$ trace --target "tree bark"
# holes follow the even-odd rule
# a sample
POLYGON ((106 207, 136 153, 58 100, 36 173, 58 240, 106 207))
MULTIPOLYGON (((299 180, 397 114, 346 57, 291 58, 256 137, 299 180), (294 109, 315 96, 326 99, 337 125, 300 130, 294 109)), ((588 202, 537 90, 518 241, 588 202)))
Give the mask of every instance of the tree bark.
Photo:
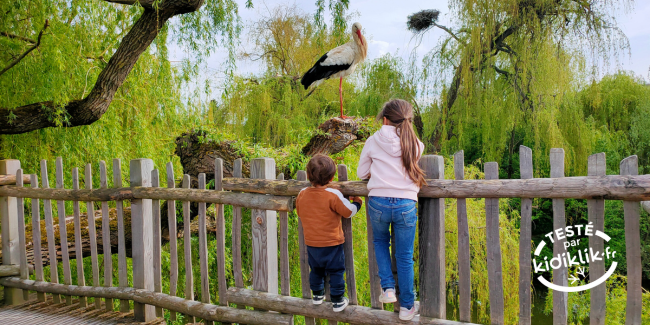
MULTIPOLYGON (((67 127, 72 127, 92 124, 101 118, 108 108, 118 88, 122 85, 140 56, 149 46, 158 34, 163 25, 173 16, 198 10, 203 4, 204 0, 171 0, 163 1, 157 9, 152 8, 150 1, 140 1, 145 9, 142 15, 124 38, 104 69, 99 75, 94 87, 87 97, 64 104, 57 104, 51 101, 40 102, 14 108, 0 108, 0 134, 21 134, 44 128, 58 126, 58 122, 50 117, 52 111, 61 105, 68 119, 62 126, 67 127), (10 118, 11 113, 14 117, 10 118)), ((135 1, 116 1, 110 1, 132 5, 135 1)))
POLYGON ((317 130, 318 132, 311 138, 309 142, 302 150, 303 155, 312 156, 319 154, 329 155, 341 152, 356 140, 362 140, 368 137, 370 132, 361 122, 365 120, 360 118, 352 119, 342 119, 339 117, 334 117, 320 125, 317 130))

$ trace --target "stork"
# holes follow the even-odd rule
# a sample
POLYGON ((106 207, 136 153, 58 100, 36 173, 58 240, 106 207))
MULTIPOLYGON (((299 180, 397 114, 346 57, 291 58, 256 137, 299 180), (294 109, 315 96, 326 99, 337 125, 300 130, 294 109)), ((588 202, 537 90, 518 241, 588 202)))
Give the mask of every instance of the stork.
POLYGON ((367 43, 364 37, 361 33, 361 23, 355 22, 352 26, 352 35, 353 39, 349 42, 333 49, 324 54, 303 76, 300 83, 307 89, 313 85, 315 88, 325 80, 332 78, 340 78, 339 91, 341 114, 341 119, 345 118, 343 111, 342 82, 343 78, 353 73, 357 65, 365 60, 367 52, 367 43))

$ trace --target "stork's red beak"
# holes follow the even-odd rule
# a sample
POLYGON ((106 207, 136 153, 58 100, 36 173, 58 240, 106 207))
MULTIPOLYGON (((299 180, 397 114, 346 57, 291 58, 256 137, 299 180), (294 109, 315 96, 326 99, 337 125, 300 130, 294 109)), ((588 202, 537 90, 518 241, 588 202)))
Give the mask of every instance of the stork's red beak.
POLYGON ((363 37, 362 39, 361 31, 360 30, 356 30, 358 31, 356 32, 362 45, 364 45, 363 42, 363 37))

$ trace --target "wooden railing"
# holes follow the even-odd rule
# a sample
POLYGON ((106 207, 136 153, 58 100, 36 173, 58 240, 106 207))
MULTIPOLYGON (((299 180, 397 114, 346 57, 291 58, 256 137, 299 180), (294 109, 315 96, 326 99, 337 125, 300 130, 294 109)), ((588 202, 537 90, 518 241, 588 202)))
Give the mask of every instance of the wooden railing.
MULTIPOLYGON (((106 164, 100 161, 100 189, 93 189, 91 164, 85 166, 85 189, 79 189, 78 169, 72 169, 73 189, 64 189, 62 159, 56 160, 56 188, 49 188, 46 161, 41 162, 41 188, 35 173, 26 178, 17 160, 0 161, 0 199, 2 221, 3 264, 8 265, 0 281, 5 288, 5 302, 19 304, 31 290, 44 302, 46 293, 69 304, 72 296, 78 296, 83 306, 87 297, 94 297, 97 308, 101 308, 101 298, 105 300, 105 308, 113 308, 112 299, 120 299, 120 311, 129 311, 129 300, 133 301, 135 317, 146 321, 162 316, 163 309, 169 309, 173 320, 178 312, 188 316, 184 319, 191 322, 194 317, 210 321, 250 324, 292 324, 294 315, 305 315, 306 324, 315 324, 316 319, 330 319, 329 323, 344 322, 355 324, 392 324, 398 321, 395 313, 384 311, 379 300, 380 288, 371 227, 367 227, 368 270, 354 270, 353 235, 350 219, 344 219, 347 291, 351 306, 343 313, 334 313, 329 305, 314 306, 306 298, 310 298, 307 251, 299 224, 299 260, 301 275, 302 298, 290 297, 289 211, 293 210, 293 197, 308 184, 304 171, 299 171, 294 181, 275 176, 275 162, 268 158, 252 159, 250 179, 242 179, 242 160, 235 160, 233 178, 223 178, 223 161, 215 160, 215 190, 206 190, 206 174, 199 174, 199 189, 190 189, 190 176, 184 175, 181 188, 175 189, 175 177, 171 162, 166 167, 167 188, 161 188, 159 173, 148 158, 130 161, 130 187, 122 187, 120 160, 113 160, 113 188, 108 188, 106 164), (73 285, 67 249, 62 250, 63 284, 59 283, 57 272, 52 272, 49 281, 45 282, 40 248, 41 244, 39 200, 43 200, 50 268, 55 269, 58 265, 51 201, 55 199, 58 209, 61 247, 67 247, 64 201, 73 201, 76 257, 82 257, 80 203, 85 201, 89 216, 94 214, 94 202, 101 202, 104 281, 100 283, 95 218, 88 218, 93 285, 86 285, 82 262, 77 262, 77 283, 73 285), (177 221, 175 205, 176 200, 183 202, 185 281, 185 298, 178 298, 179 262, 176 236, 170 236, 170 256, 169 293, 162 293, 161 236, 161 218, 168 217, 169 234, 175 234, 177 221), (242 208, 251 208, 253 290, 246 289, 242 274, 242 208), (190 202, 198 202, 200 280, 201 302, 194 302, 190 221, 190 202), (216 204, 216 224, 217 288, 210 288, 207 244, 206 203, 216 204), (115 201, 118 229, 118 285, 113 285, 109 217, 108 201, 115 201), (34 280, 29 280, 30 269, 27 262, 23 198, 31 198, 34 251, 34 280), (232 205, 232 262, 235 287, 227 288, 224 205, 232 205), (130 201, 132 243, 133 285, 128 285, 123 201, 130 201), (355 272, 370 272, 371 308, 358 306, 355 272), (161 200, 166 200, 168 216, 161 216, 161 200), (218 300, 211 304, 210 293, 218 291, 218 300), (31 187, 23 187, 28 179, 31 187)), ((521 180, 499 180, 497 163, 485 163, 485 180, 464 180, 463 151, 454 154, 454 180, 444 180, 444 160, 442 156, 423 156, 420 162, 429 182, 419 194, 419 276, 420 316, 413 324, 454 324, 447 320, 445 269, 445 198, 457 198, 459 319, 463 322, 471 322, 470 242, 465 198, 485 198, 485 224, 491 324, 504 324, 504 300, 499 231, 499 198, 522 197, 519 259, 519 324, 531 324, 531 230, 532 198, 552 198, 554 228, 565 227, 564 198, 588 198, 589 218, 595 230, 604 230, 604 199, 624 200, 628 280, 627 324, 641 324, 641 278, 639 200, 650 200, 650 175, 638 176, 636 155, 621 161, 621 176, 605 176, 605 155, 600 153, 589 157, 587 177, 564 177, 564 153, 562 149, 551 150, 551 179, 533 179, 531 149, 522 146, 520 150, 521 180)), ((346 166, 338 165, 338 181, 331 184, 345 195, 368 196, 366 182, 348 181, 346 166)), ((597 324, 605 323, 605 283, 591 290, 591 320, 597 324)), ((567 324, 567 293, 554 291, 554 324, 567 324)), ((554 284, 567 286, 567 269, 554 270, 554 284)), ((594 280, 605 273, 603 261, 590 264, 594 280)), ((589 247, 603 249, 602 239, 590 237, 589 247)))

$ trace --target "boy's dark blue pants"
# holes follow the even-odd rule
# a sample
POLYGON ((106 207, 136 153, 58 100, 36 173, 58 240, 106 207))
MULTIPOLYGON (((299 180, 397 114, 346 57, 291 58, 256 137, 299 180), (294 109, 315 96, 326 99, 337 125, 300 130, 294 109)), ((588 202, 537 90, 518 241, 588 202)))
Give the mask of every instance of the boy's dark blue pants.
POLYGON ((308 262, 311 268, 310 277, 310 287, 313 292, 321 292, 324 288, 324 282, 326 275, 330 275, 330 294, 333 298, 343 296, 345 289, 345 281, 344 277, 345 263, 343 244, 339 245, 326 247, 315 247, 307 246, 308 256, 308 262))

